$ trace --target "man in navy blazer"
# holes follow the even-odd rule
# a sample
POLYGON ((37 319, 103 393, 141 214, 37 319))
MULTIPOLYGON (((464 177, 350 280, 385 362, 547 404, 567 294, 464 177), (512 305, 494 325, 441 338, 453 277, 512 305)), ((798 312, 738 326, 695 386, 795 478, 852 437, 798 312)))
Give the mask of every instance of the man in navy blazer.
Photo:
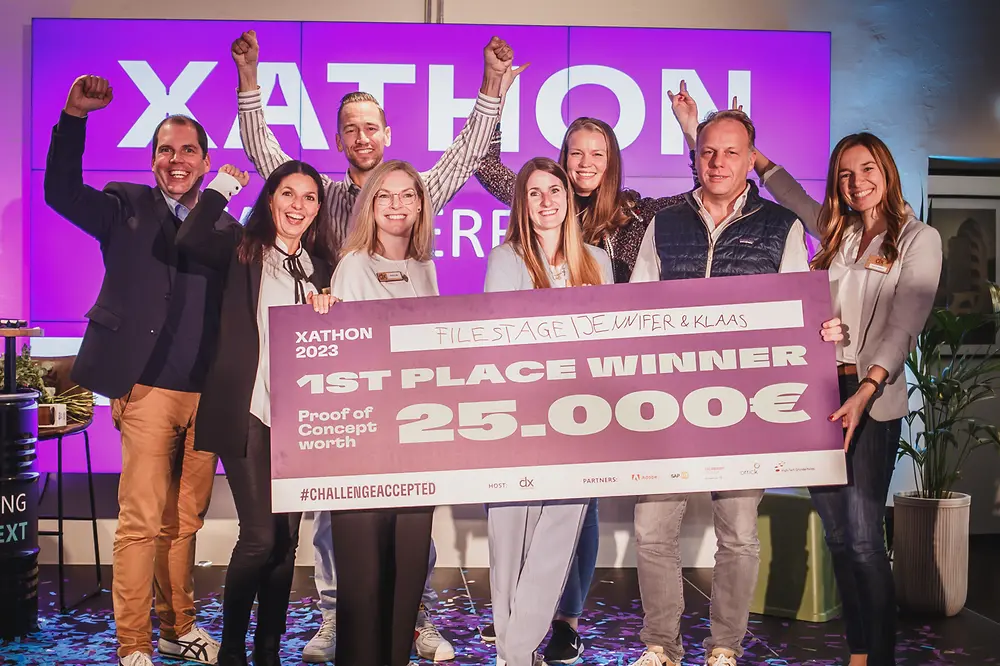
MULTIPOLYGON (((211 270, 178 253, 175 239, 180 223, 198 200, 202 181, 210 166, 207 135, 198 122, 185 116, 166 117, 152 136, 152 167, 157 187, 130 183, 110 183, 101 191, 83 183, 83 157, 87 116, 112 102, 112 90, 104 78, 83 75, 74 82, 51 140, 44 181, 45 203, 100 243, 106 273, 97 300, 86 316, 89 321, 72 373, 75 382, 111 399, 113 422, 122 435, 122 470, 119 485, 119 518, 114 543, 112 596, 122 666, 149 666, 152 662, 152 629, 149 611, 154 589, 160 628, 158 648, 162 655, 214 665, 220 645, 196 625, 193 586, 195 536, 208 509, 216 466, 215 454, 194 451, 194 425, 199 396, 218 335, 221 285, 211 270)), ((237 224, 230 216, 224 224, 237 224)))

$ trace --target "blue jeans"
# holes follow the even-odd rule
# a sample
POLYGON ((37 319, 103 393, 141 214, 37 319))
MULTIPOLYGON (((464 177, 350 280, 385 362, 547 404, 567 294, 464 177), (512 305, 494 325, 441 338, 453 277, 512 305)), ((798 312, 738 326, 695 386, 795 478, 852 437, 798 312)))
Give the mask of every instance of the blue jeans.
POLYGON ((578 618, 582 615, 584 603, 590 588, 596 566, 599 542, 598 498, 592 498, 588 503, 577 545, 559 607, 559 613, 566 618, 578 618))
MULTIPOLYGON (((841 599, 848 646, 852 654, 868 654, 868 666, 895 665, 896 621, 896 606, 893 576, 885 546, 884 527, 887 494, 895 465, 901 431, 901 419, 884 422, 877 421, 864 414, 846 456, 848 483, 844 486, 815 487, 810 489, 814 505, 823 523, 841 599)), ((840 384, 842 400, 857 391, 858 377, 842 376, 840 384)))

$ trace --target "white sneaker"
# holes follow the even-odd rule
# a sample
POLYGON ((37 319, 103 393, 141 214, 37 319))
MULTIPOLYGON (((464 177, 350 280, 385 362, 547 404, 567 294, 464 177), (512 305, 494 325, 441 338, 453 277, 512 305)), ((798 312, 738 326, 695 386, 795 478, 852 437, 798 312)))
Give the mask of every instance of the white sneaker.
POLYGON ((119 658, 119 666, 154 666, 150 656, 143 652, 133 652, 125 657, 119 658))
POLYGON ((425 611, 421 609, 418 613, 414 637, 414 643, 417 654, 422 658, 436 662, 448 661, 455 658, 455 650, 451 643, 443 637, 428 617, 425 611))
POLYGON ((302 660, 307 663, 324 663, 333 661, 336 653, 336 616, 324 617, 324 618, 318 631, 303 649, 302 660))
POLYGON ((706 662, 708 666, 737 666, 735 654, 732 650, 721 648, 715 648, 712 651, 706 662))
POLYGON ((196 626, 191 631, 175 640, 171 640, 160 637, 158 641, 158 650, 162 656, 188 661, 211 665, 217 664, 218 653, 220 648, 220 643, 214 639, 204 630, 196 626))
POLYGON ((663 653, 662 648, 654 647, 649 647, 635 662, 631 662, 630 666, 680 666, 680 664, 676 664, 663 653))

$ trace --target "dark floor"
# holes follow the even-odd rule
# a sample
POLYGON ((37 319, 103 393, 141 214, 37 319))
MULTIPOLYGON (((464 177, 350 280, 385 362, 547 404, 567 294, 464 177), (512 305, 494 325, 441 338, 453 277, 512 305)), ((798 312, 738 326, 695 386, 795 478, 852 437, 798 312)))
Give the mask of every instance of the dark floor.
MULTIPOLYGON (((897 661, 900 666, 1000 663, 1000 537, 973 537, 970 561, 970 587, 967 608, 953 619, 901 618, 897 661)), ((114 664, 115 644, 109 593, 89 600, 65 615, 58 614, 54 567, 43 567, 40 600, 42 606, 41 631, 18 642, 0 643, 0 665, 114 664)), ((583 661, 588 664, 625 666, 641 654, 638 634, 642 621, 635 570, 631 569, 598 570, 581 629, 587 649, 583 661)), ((839 619, 819 625, 753 614, 742 664, 777 666, 846 664, 846 653, 839 619)), ((484 569, 437 569, 433 582, 441 596, 434 617, 439 628, 455 644, 459 664, 493 664, 495 649, 478 638, 478 626, 489 623, 488 571, 484 569)), ((300 651, 317 627, 319 615, 311 603, 314 593, 310 568, 299 568, 296 575, 283 654, 287 664, 299 664, 300 651)), ((704 664, 700 643, 708 634, 708 596, 712 571, 700 569, 685 572, 687 609, 682 626, 688 651, 685 664, 704 664)), ((224 567, 196 569, 200 622, 218 637, 221 626, 220 597, 224 567)), ((84 588, 92 579, 93 567, 70 567, 68 594, 84 588)), ((110 581, 110 568, 105 568, 105 581, 110 581)))

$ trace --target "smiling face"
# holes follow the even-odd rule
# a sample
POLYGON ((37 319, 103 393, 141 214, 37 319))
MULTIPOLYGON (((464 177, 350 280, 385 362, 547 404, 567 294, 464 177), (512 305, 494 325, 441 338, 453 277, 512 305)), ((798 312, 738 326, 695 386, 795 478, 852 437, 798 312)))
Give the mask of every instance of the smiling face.
POLYGON ((561 180, 553 174, 542 170, 535 170, 528 178, 526 185, 528 214, 535 232, 541 232, 560 228, 566 218, 567 206, 567 192, 561 180))
POLYGON ((841 155, 838 167, 838 189, 843 200, 854 210, 862 213, 874 209, 884 198, 886 183, 884 174, 869 149, 861 144, 845 149, 841 155))
POLYGON ((751 146, 749 133, 743 124, 730 118, 723 118, 706 125, 698 136, 697 143, 697 169, 699 180, 704 192, 719 200, 737 198, 747 186, 747 175, 753 166, 755 154, 751 146))
POLYGON ((277 237, 283 241, 290 251, 296 251, 299 240, 316 218, 320 209, 319 194, 316 182, 310 177, 301 173, 294 173, 287 176, 281 180, 270 200, 270 211, 275 224, 277 237))
POLYGON ((608 166, 608 143, 604 135, 599 131, 588 129, 579 129, 571 134, 567 139, 566 170, 576 193, 582 196, 587 196, 594 192, 601 184, 608 166))
POLYGON ((409 174, 401 170, 395 170, 386 175, 374 199, 374 207, 376 227, 380 236, 385 235, 401 238, 409 238, 422 210, 422 206, 417 184, 409 174))
POLYGON ((191 124, 175 122, 166 122, 160 127, 156 140, 156 145, 152 162, 152 168, 158 187, 172 198, 179 201, 189 193, 197 190, 210 166, 210 160, 203 152, 199 144, 197 130, 191 124))
POLYGON ((391 130, 385 126, 382 111, 376 103, 368 101, 358 101, 345 104, 338 119, 338 131, 336 138, 338 151, 343 152, 351 166, 358 171, 366 172, 372 170, 382 162, 385 147, 391 145, 391 130))

